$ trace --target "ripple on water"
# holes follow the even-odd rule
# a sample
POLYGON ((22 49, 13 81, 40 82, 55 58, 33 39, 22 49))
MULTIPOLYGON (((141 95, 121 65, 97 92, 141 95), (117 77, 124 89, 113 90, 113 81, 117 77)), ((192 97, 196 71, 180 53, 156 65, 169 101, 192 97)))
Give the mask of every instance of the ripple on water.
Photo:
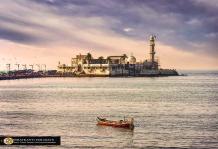
MULTIPOLYGON (((141 148, 171 149, 196 148, 216 148, 218 145, 218 94, 218 75, 192 75, 185 77, 138 78, 51 78, 22 80, 4 81, 0 82, 0 131, 5 135, 60 135, 62 138, 62 145, 56 148, 141 148), (125 116, 130 116, 135 118, 135 128, 133 131, 124 129, 96 126, 96 116, 101 116, 108 117, 112 119, 121 119, 125 116)), ((40 147, 30 147, 34 149, 40 147)))

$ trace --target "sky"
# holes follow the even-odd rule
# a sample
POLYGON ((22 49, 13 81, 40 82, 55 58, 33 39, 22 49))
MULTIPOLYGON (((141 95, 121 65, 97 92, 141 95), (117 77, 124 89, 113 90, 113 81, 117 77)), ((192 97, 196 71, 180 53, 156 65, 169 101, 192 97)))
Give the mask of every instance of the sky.
POLYGON ((79 53, 84 54, 91 52, 94 57, 114 55, 123 55, 121 54, 134 55, 139 62, 149 58, 149 35, 156 35, 156 55, 159 60, 161 68, 188 69, 218 69, 218 0, 8 0, 0 2, 0 70, 6 69, 6 64, 11 63, 12 69, 16 69, 15 63, 24 64, 46 64, 48 69, 56 69, 58 62, 70 64, 70 59, 79 53))

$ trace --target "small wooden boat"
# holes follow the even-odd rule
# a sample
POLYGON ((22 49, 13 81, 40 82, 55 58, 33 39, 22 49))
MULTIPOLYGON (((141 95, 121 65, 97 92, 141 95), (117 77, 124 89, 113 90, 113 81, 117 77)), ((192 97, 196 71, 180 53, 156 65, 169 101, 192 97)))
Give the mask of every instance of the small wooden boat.
POLYGON ((124 120, 120 120, 116 121, 108 120, 104 118, 97 117, 97 125, 101 125, 108 126, 117 127, 124 128, 133 129, 134 127, 134 119, 132 118, 129 119, 131 120, 128 120, 124 118, 124 120))

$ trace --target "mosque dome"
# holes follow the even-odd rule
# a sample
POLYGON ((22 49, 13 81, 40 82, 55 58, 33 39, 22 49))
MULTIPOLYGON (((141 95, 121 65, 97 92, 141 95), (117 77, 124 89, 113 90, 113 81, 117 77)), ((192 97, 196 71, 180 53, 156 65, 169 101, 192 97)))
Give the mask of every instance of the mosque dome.
POLYGON ((155 40, 156 38, 156 36, 155 35, 151 35, 150 38, 150 40, 155 40))
POLYGON ((127 60, 129 63, 130 64, 135 64, 136 62, 136 58, 134 56, 130 56, 127 60))

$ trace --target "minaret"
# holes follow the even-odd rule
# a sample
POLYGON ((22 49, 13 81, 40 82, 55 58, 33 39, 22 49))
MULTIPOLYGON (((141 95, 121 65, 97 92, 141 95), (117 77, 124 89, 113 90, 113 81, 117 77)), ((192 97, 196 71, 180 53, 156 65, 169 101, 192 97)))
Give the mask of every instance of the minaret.
POLYGON ((155 42, 156 36, 155 35, 151 35, 150 38, 150 59, 153 64, 155 62, 154 58, 155 54, 155 42))

